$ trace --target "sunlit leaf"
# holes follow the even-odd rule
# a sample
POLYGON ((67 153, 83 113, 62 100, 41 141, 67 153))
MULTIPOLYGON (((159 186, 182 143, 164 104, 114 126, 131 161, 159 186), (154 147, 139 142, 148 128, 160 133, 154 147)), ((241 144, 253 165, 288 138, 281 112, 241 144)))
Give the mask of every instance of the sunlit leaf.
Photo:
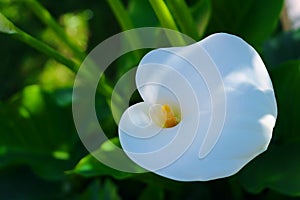
MULTIPOLYGON (((81 175, 85 177, 90 177, 108 175, 113 177, 117 179, 124 179, 132 176, 133 174, 128 173, 119 171, 108 166, 102 163, 94 157, 92 155, 88 155, 81 159, 80 161, 73 170, 72 170, 67 173, 73 173, 81 175)), ((97 150, 97 154, 102 154, 108 151, 112 151, 114 147, 110 142, 106 142, 97 150)), ((114 143, 118 142, 118 138, 115 138, 114 143)), ((121 162, 120 165, 122 164, 121 162)))
POLYGON ((65 14, 61 17, 61 21, 63 25, 65 28, 65 30, 71 39, 75 41, 75 43, 79 46, 82 51, 86 51, 88 39, 89 37, 88 20, 90 20, 92 16, 92 14, 91 10, 85 10, 85 11, 78 13, 71 13, 65 14))
POLYGON ((102 163, 92 156, 91 155, 87 155, 89 156, 84 157, 76 166, 74 170, 73 170, 68 173, 74 173, 79 174, 85 177, 92 177, 97 176, 110 175, 115 178, 119 179, 123 179, 131 176, 131 174, 123 172, 118 171, 107 166, 102 163))
POLYGON ((12 22, 10 22, 0 11, 0 33, 3 32, 1 33, 12 34, 17 33, 17 31, 15 27, 12 22))
POLYGON ((43 88, 48 90, 50 91, 54 91, 58 88, 64 88, 69 87, 70 89, 73 85, 74 77, 74 73, 63 65, 59 63, 54 60, 50 59, 45 64, 44 68, 39 75, 39 81, 43 88))

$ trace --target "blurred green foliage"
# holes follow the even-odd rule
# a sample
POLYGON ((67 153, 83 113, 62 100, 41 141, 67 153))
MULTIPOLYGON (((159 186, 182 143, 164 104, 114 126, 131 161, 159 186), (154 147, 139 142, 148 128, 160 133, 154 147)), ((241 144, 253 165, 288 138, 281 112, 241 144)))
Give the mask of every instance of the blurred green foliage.
MULTIPOLYGON (((217 0, 172 0, 158 1, 138 0, 111 0, 103 1, 79 0, 75 2, 71 0, 56 1, 46 0, 0 0, 0 38, 0 124, 0 199, 137 199, 141 200, 154 199, 293 199, 300 196, 300 132, 299 128, 300 98, 299 88, 300 84, 300 31, 283 32, 279 19, 283 4, 283 0, 242 1, 236 0, 221 1, 217 0), (173 27, 197 40, 215 32, 227 32, 240 36, 258 49, 270 72, 278 102, 279 114, 270 148, 263 154, 255 159, 237 174, 228 178, 206 182, 181 183, 166 179, 151 173, 141 174, 130 174, 112 169, 100 163, 86 151, 77 134, 73 123, 71 106, 72 98, 72 88, 76 70, 55 60, 52 55, 40 49, 30 42, 26 44, 14 39, 21 39, 18 34, 8 34, 7 22, 4 16, 17 27, 53 49, 58 57, 62 57, 78 66, 87 53, 105 39, 123 30, 138 27, 173 25, 173 27), (152 2, 164 3, 171 17, 169 21, 163 21, 165 12, 160 14, 160 10, 152 2)), ((96 108, 99 120, 108 137, 117 142, 117 127, 114 122, 108 102, 113 85, 121 75, 140 62, 130 52, 112 64, 98 84, 106 90, 96 95, 96 108)), ((134 95, 132 102, 138 101, 140 96, 134 95)), ((98 150, 100 152, 106 147, 102 145, 98 150)))

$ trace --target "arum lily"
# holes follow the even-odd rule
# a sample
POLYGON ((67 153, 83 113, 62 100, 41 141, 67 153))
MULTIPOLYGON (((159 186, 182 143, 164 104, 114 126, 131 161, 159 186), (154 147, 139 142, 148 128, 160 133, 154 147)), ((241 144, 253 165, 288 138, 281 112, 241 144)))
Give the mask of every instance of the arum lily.
POLYGON ((172 179, 182 181, 205 181, 230 176, 237 172, 251 160, 266 150, 270 142, 277 115, 277 107, 273 87, 264 63, 256 51, 248 44, 240 38, 229 34, 217 33, 189 46, 156 49, 144 56, 138 67, 136 75, 136 84, 139 92, 144 101, 131 106, 122 115, 119 126, 119 134, 122 147, 129 158, 142 167, 159 175, 172 179))

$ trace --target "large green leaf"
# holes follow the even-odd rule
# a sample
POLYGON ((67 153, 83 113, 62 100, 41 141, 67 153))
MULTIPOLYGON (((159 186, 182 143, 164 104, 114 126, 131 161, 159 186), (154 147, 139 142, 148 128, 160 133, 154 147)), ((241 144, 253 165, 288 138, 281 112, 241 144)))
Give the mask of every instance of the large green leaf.
POLYGON ((82 176, 86 177, 105 176, 103 175, 111 176, 117 179, 124 179, 129 177, 133 175, 130 174, 125 172, 121 172, 111 168, 105 165, 91 155, 87 155, 87 156, 81 159, 80 161, 73 170, 72 170, 67 173, 74 174, 78 174, 82 176))
POLYGON ((278 147, 274 147, 264 154, 250 163, 239 175, 240 180, 243 186, 250 192, 254 193, 258 193, 262 191, 266 188, 269 188, 276 191, 286 195, 296 196, 300 196, 300 160, 299 155, 300 149, 300 145, 283 145, 278 147))
POLYGON ((209 33, 218 32, 226 32, 238 35, 245 39, 251 44, 258 48, 262 43, 274 30, 277 24, 283 4, 283 0, 263 0, 259 1, 255 0, 228 0, 224 1, 216 0, 212 0, 212 17, 208 29, 209 33))
POLYGON ((204 34, 209 23, 209 21, 211 16, 212 8, 211 4, 211 0, 200 0, 191 7, 191 11, 193 16, 195 20, 196 25, 195 30, 196 28, 200 37, 201 38, 204 34))
POLYGON ((273 143, 277 144, 300 144, 300 128, 299 124, 300 116, 299 118, 300 108, 300 61, 290 61, 270 71, 270 73, 274 88, 277 102, 278 110, 278 115, 276 125, 274 131, 273 143))
POLYGON ((296 31, 285 32, 277 35, 277 36, 267 40, 263 47, 263 51, 262 52, 264 60, 266 64, 269 68, 273 68, 289 60, 295 60, 300 59, 300 29, 296 31))
MULTIPOLYGON (((116 170, 102 163, 93 156, 90 154, 80 160, 80 161, 73 170, 69 171, 69 173, 73 173, 81 175, 85 177, 90 177, 108 175, 113 177, 117 179, 125 179, 130 177, 134 175, 133 174, 116 170)), ((114 151, 115 146, 119 142, 118 138, 114 138, 109 141, 104 142, 99 149, 97 149, 94 153, 101 156, 102 157, 106 157, 107 153, 110 152, 114 151)), ((125 164, 120 161, 120 165, 125 164)), ((137 167, 137 170, 145 171, 142 169, 138 169, 137 167)))
POLYGON ((22 92, 18 94, 9 102, 0 104, 0 134, 1 138, 0 143, 0 156, 1 160, 0 167, 6 167, 12 164, 17 163, 27 165, 31 167, 35 173, 39 174, 41 177, 53 180, 61 179, 65 176, 63 171, 73 167, 80 154, 84 154, 81 147, 77 145, 78 139, 73 123, 70 106, 60 107, 50 93, 44 92, 38 85, 32 85, 25 88, 22 92))
POLYGON ((299 155, 300 151, 300 129, 299 125, 300 101, 300 62, 290 62, 272 70, 271 73, 277 101, 278 105, 278 116, 276 125, 274 129, 272 142, 270 148, 262 155, 250 163, 239 173, 239 177, 242 184, 248 191, 255 193, 260 193, 263 189, 268 188, 287 195, 296 196, 300 196, 300 159, 299 155))
POLYGON ((148 0, 130 0, 128 6, 128 11, 132 21, 135 27, 146 27, 157 26, 159 23, 153 10, 148 0))

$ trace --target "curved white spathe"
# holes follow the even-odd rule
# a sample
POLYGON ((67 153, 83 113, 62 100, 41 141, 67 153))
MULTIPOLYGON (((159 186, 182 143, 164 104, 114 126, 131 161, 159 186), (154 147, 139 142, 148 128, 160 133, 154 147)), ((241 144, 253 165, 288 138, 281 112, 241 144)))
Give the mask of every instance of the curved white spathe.
POLYGON ((184 47, 176 47, 153 50, 145 56, 139 64, 136 76, 137 87, 144 101, 132 106, 126 110, 120 120, 119 129, 120 142, 127 155, 140 166, 159 175, 172 179, 182 181, 205 181, 229 176, 235 173, 255 157, 266 150, 271 138, 277 115, 277 107, 272 84, 267 71, 259 55, 251 46, 241 39, 235 36, 223 33, 218 33, 210 36, 197 43, 184 47), (162 128, 155 123, 155 115, 151 114, 151 110, 154 106, 166 104, 173 108, 174 112, 180 115, 181 120, 177 126, 170 128, 162 128))

